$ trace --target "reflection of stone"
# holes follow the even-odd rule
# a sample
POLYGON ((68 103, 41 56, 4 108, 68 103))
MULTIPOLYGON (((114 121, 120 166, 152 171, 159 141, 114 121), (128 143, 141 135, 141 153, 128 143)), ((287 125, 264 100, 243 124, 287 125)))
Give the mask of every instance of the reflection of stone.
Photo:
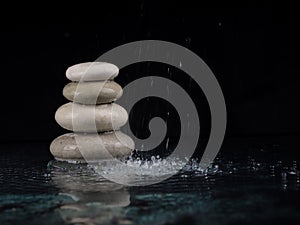
POLYGON ((62 162, 52 161, 49 163, 50 167, 51 178, 55 186, 59 189, 60 195, 64 195, 70 197, 75 201, 71 204, 66 204, 57 209, 64 221, 71 224, 77 223, 84 224, 105 224, 114 222, 118 224, 131 224, 131 221, 125 219, 125 212, 123 208, 130 204, 130 195, 127 189, 121 185, 107 180, 97 175, 85 165, 81 166, 66 163, 62 162))

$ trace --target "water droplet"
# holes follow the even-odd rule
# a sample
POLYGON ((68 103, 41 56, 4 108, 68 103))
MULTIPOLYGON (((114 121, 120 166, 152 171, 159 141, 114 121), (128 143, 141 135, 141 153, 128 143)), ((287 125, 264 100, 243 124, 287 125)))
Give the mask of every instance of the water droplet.
POLYGON ((140 58, 141 52, 141 51, 142 50, 140 46, 139 51, 138 58, 140 58))
POLYGON ((169 138, 167 138, 166 145, 166 150, 168 150, 169 144, 169 138))
POLYGON ((77 146, 75 145, 66 145, 65 147, 64 145, 64 150, 68 151, 69 150, 76 150, 77 146))
POLYGON ((188 36, 185 40, 185 44, 187 48, 189 48, 191 44, 191 38, 189 37, 188 36))

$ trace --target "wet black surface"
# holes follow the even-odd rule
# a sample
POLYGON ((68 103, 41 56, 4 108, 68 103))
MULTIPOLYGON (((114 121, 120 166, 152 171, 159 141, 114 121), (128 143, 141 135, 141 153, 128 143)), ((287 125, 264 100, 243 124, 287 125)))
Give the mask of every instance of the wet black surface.
POLYGON ((204 174, 192 168, 186 170, 166 181, 149 186, 125 187, 108 181, 98 176, 85 166, 54 162, 48 151, 48 143, 25 143, 1 145, 0 172, 0 224, 7 224, 211 224, 281 224, 300 223, 300 185, 299 156, 295 150, 287 150, 298 146, 286 140, 284 145, 279 139, 262 143, 247 139, 234 142, 225 146, 216 159, 210 173, 204 174))

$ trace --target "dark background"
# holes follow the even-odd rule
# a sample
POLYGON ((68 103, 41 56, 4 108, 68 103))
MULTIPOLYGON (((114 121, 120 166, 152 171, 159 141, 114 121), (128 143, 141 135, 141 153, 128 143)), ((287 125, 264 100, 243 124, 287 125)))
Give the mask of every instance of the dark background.
MULTIPOLYGON (((66 16, 67 20, 50 23, 56 15, 54 11, 49 23, 48 15, 43 16, 43 12, 32 19, 23 17, 15 23, 6 24, 4 19, 0 30, 1 104, 1 142, 34 141, 49 141, 66 132, 54 121, 55 110, 67 101, 62 95, 62 88, 69 82, 65 76, 65 70, 71 65, 82 62, 93 61, 103 53, 122 44, 143 39, 155 39, 173 42, 189 48, 204 60, 215 74, 223 91, 227 106, 228 116, 227 137, 272 136, 300 135, 299 78, 300 67, 299 62, 300 18, 297 8, 276 6, 273 2, 261 3, 249 3, 234 7, 221 6, 217 7, 205 7, 200 4, 158 3, 147 1, 137 1, 118 6, 114 5, 98 7, 99 12, 87 18, 85 13, 77 13, 66 16)), ((142 63, 122 69, 116 81, 123 86, 136 78, 159 71, 165 76, 180 84, 192 97, 201 113, 201 121, 205 137, 209 132, 209 114, 206 101, 199 87, 177 69, 170 67, 171 73, 167 73, 168 66, 151 63, 142 63)), ((139 103, 131 116, 131 125, 137 130, 145 130, 149 110, 156 114, 154 105, 162 104, 158 111, 165 117, 165 110, 172 112, 169 125, 172 131, 170 135, 176 136, 177 118, 172 107, 165 103, 151 99, 139 103), (138 116, 144 111, 146 119, 143 124, 138 116)))

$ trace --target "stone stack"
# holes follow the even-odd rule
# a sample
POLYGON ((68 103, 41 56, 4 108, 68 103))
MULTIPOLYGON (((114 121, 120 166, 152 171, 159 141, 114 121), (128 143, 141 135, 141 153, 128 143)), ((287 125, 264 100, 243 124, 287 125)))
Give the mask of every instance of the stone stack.
POLYGON ((67 78, 72 81, 64 87, 63 94, 68 100, 73 101, 63 105, 56 111, 55 118, 57 122, 61 127, 74 132, 65 134, 56 138, 50 145, 50 150, 53 156, 58 160, 72 162, 81 162, 92 161, 107 159, 108 157, 121 158, 129 156, 134 148, 134 143, 132 139, 118 130, 128 121, 128 115, 125 109, 113 102, 122 96, 123 91, 120 85, 112 80, 118 75, 119 70, 115 65, 103 62, 94 62, 92 63, 84 63, 75 65, 69 68, 66 72, 67 78))

